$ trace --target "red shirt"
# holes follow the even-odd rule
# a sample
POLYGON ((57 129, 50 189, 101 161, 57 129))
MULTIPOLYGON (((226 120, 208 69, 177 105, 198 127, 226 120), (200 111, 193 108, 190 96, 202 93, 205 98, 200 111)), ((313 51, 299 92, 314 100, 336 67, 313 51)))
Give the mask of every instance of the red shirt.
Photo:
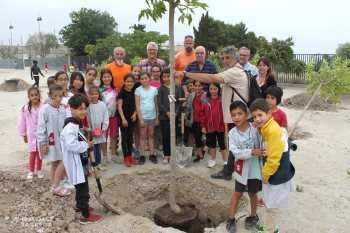
POLYGON ((202 91, 203 92, 199 95, 196 95, 195 93, 195 97, 193 101, 193 106, 194 110, 193 115, 193 121, 196 122, 201 122, 201 118, 200 120, 201 114, 200 116, 201 112, 201 109, 202 105, 201 100, 201 96, 202 96, 204 92, 202 91))
POLYGON ((277 123, 281 126, 288 127, 287 118, 285 113, 280 109, 277 111, 272 113, 272 116, 277 123))
MULTIPOLYGON (((212 117, 214 125, 214 131, 219 131, 219 100, 220 100, 218 96, 217 98, 210 98, 210 100, 209 102, 211 106, 212 110, 212 117)), ((222 112, 220 115, 222 116, 222 112)))

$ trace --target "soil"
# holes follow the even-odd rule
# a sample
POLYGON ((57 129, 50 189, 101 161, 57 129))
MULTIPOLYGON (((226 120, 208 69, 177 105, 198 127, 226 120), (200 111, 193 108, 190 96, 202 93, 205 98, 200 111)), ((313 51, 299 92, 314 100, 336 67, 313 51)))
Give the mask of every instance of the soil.
MULTIPOLYGON (((27 82, 21 79, 15 78, 11 78, 13 79, 7 79, 10 80, 19 80, 18 85, 18 91, 24 91, 29 89, 32 85, 27 83, 27 82)), ((6 91, 6 83, 4 80, 4 82, 0 84, 0 91, 6 91)))
MULTIPOLYGON (((298 94, 291 97, 283 100, 282 103, 278 106, 281 106, 289 108, 298 109, 298 110, 303 109, 307 105, 311 98, 311 93, 307 92, 303 92, 303 93, 298 94)), ((340 107, 335 106, 332 102, 327 100, 327 101, 320 96, 316 96, 316 97, 311 104, 308 109, 308 110, 319 111, 335 111, 339 110, 340 107)))
POLYGON ((297 126, 293 133, 289 138, 290 141, 299 140, 304 140, 309 138, 312 137, 312 134, 308 132, 305 131, 304 132, 302 128, 297 126))

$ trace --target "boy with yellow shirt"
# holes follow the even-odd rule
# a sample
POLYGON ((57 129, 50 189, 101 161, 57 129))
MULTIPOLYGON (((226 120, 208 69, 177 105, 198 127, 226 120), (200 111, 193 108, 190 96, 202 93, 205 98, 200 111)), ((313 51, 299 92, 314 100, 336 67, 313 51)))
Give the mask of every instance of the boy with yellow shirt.
POLYGON ((263 165, 262 172, 262 198, 267 210, 267 219, 265 224, 257 225, 253 228, 258 232, 273 233, 278 233, 277 221, 278 219, 278 208, 290 206, 290 194, 288 194, 296 189, 292 178, 295 173, 295 169, 290 160, 290 156, 288 150, 288 141, 279 125, 274 120, 268 102, 264 99, 257 99, 250 105, 250 110, 255 122, 258 126, 258 129, 262 136, 262 145, 263 149, 266 149, 266 157, 264 157, 262 161, 263 165))

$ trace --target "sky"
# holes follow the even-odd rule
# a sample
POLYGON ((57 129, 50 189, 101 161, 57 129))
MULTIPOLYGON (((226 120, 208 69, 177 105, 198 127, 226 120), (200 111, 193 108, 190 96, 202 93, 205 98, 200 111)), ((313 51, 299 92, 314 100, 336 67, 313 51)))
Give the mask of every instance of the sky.
MULTIPOLYGON (((208 4, 209 16, 229 24, 243 22, 248 30, 254 32, 256 36, 264 36, 270 41, 274 37, 280 40, 292 36, 295 44, 292 48, 295 54, 335 54, 338 44, 350 41, 350 32, 348 25, 350 18, 348 11, 350 7, 350 0, 334 0, 330 2, 323 0, 267 0, 263 1, 259 0, 232 1, 228 0, 199 0, 208 4)), ((39 26, 36 20, 39 12, 41 18, 40 31, 44 33, 58 33, 62 28, 70 23, 69 13, 73 11, 79 11, 81 7, 91 8, 97 10, 109 12, 115 19, 118 24, 118 32, 127 33, 131 31, 129 27, 135 24, 146 24, 146 31, 158 31, 164 34, 169 34, 168 23, 168 13, 156 23, 151 19, 142 19, 139 23, 137 14, 148 6, 144 0, 113 0, 94 1, 90 0, 78 1, 45 1, 41 0, 33 1, 24 0, 10 1, 1 0, 0 15, 0 42, 7 46, 11 37, 9 26, 12 25, 12 45, 21 45, 21 35, 24 45, 30 35, 39 32, 39 26)), ((178 23, 177 19, 180 14, 175 14, 175 45, 183 44, 184 36, 193 33, 193 26, 197 28, 201 17, 205 11, 197 8, 191 25, 178 23)))

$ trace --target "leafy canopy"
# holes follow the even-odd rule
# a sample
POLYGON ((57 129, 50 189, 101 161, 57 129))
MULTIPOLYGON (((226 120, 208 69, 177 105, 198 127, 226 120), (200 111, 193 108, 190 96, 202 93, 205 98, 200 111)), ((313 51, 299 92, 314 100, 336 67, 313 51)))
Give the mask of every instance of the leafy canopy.
POLYGON ((55 37, 55 35, 51 33, 47 33, 47 34, 40 32, 40 34, 36 33, 28 38, 25 46, 28 51, 31 51, 31 58, 39 56, 46 57, 48 53, 49 54, 51 49, 58 48, 59 46, 57 37, 55 37))
POLYGON ((105 38, 115 33, 114 29, 115 29, 118 24, 115 21, 114 17, 107 12, 106 11, 102 12, 91 9, 81 8, 80 11, 74 11, 69 14, 72 22, 68 25, 64 27, 60 30, 59 34, 62 35, 61 41, 70 48, 72 48, 71 53, 75 55, 80 56, 86 55, 84 50, 86 45, 90 44, 94 46, 99 38, 105 38))
POLYGON ((336 54, 337 52, 338 56, 340 56, 344 58, 350 59, 350 43, 348 42, 347 42, 343 44, 338 44, 338 48, 336 50, 336 54))

